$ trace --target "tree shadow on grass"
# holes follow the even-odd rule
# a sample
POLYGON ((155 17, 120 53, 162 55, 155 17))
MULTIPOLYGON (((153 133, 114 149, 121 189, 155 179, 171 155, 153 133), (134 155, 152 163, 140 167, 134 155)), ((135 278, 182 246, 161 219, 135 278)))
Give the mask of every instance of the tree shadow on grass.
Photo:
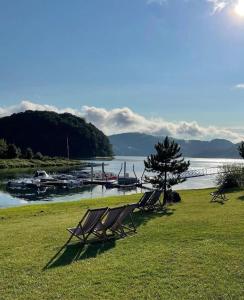
MULTIPOLYGON (((112 236, 110 239, 101 241, 97 240, 89 242, 89 243, 84 245, 79 242, 74 244, 64 244, 52 258, 48 262, 43 269, 43 271, 52 268, 68 265, 80 260, 84 260, 97 257, 99 255, 115 247, 116 243, 116 238, 112 236)), ((150 211, 143 212, 137 211, 133 213, 133 220, 138 232, 138 227, 145 224, 152 219, 164 216, 170 217, 173 214, 175 209, 169 208, 162 209, 164 210, 154 212, 150 211)), ((132 221, 128 219, 125 223, 126 226, 132 221)))

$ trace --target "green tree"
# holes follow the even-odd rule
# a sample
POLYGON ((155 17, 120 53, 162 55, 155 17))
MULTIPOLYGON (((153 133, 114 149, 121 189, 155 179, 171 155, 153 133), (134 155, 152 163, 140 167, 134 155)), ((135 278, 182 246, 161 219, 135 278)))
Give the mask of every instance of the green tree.
POLYGON ((242 158, 244 158, 244 143, 243 140, 238 148, 239 152, 239 153, 242 158))
POLYGON ((25 158, 28 159, 32 159, 34 155, 32 149, 28 147, 25 152, 25 158))
POLYGON ((174 185, 185 181, 186 179, 181 177, 182 173, 188 170, 190 163, 189 161, 185 161, 180 151, 180 147, 174 140, 170 140, 167 136, 163 142, 155 145, 156 154, 151 154, 144 162, 146 170, 150 172, 157 173, 151 178, 147 178, 147 181, 151 183, 155 187, 162 190, 164 192, 164 196, 163 205, 165 205, 167 200, 167 193, 170 188, 174 185))
POLYGON ((20 147, 17 147, 17 156, 18 158, 22 157, 22 151, 20 147))
POLYGON ((15 144, 9 144, 8 147, 7 154, 7 158, 11 159, 16 158, 18 157, 19 153, 19 151, 15 144))
POLYGON ((42 160, 43 158, 43 156, 41 152, 37 152, 34 157, 35 159, 42 160))
POLYGON ((4 139, 0 139, 0 158, 5 158, 7 155, 8 146, 5 140, 4 139))

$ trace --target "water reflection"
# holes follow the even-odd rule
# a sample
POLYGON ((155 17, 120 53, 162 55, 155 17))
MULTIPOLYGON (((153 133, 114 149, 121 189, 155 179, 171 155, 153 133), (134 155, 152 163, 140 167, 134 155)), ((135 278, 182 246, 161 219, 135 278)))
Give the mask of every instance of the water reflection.
POLYGON ((77 187, 72 189, 68 188, 60 188, 51 186, 49 187, 43 187, 36 189, 7 189, 7 193, 13 197, 16 198, 22 199, 28 201, 38 201, 42 200, 46 201, 50 201, 55 198, 56 199, 63 197, 86 193, 92 193, 93 189, 95 189, 95 185, 83 185, 85 186, 77 187))

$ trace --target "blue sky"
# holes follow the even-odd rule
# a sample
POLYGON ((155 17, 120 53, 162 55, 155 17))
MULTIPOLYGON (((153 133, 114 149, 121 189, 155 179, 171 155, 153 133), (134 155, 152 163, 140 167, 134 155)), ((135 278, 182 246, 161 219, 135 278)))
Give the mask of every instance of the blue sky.
MULTIPOLYGON (((222 130, 229 130, 240 136, 229 136, 232 140, 244 137, 243 115, 244 106, 244 18, 233 12, 238 0, 167 0, 163 1, 133 0, 74 0, 70 1, 58 0, 20 0, 0 1, 0 113, 20 108, 22 100, 41 105, 47 104, 59 109, 69 107, 84 114, 84 106, 95 109, 104 109, 108 113, 127 107, 128 112, 142 118, 163 121, 172 126, 181 123, 193 124, 194 120, 203 129, 208 127, 208 133, 194 135, 201 138, 220 137, 228 137, 222 130), (210 134, 213 126, 213 135, 210 134)), ((194 137, 189 130, 189 134, 181 133, 182 137, 194 137)), ((133 129, 125 124, 125 131, 133 129)), ((90 121, 98 122, 90 117, 90 121)), ((139 126, 140 131, 146 131, 139 126)))

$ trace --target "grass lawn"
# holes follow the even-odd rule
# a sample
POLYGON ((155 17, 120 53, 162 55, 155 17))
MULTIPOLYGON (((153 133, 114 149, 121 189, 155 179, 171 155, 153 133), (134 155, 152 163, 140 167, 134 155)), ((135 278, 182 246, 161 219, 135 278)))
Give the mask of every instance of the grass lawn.
POLYGON ((0 299, 89 299, 233 299, 244 299, 244 191, 238 191, 227 194, 229 199, 225 204, 210 203, 210 190, 181 191, 183 200, 181 204, 169 206, 166 213, 135 213, 135 220, 138 227, 138 233, 127 238, 103 243, 97 243, 82 247, 78 244, 71 245, 62 251, 59 256, 54 259, 46 270, 42 270, 48 262, 59 250, 69 237, 66 228, 75 225, 88 207, 113 206, 138 200, 139 195, 66 203, 58 203, 0 210, 0 299))

